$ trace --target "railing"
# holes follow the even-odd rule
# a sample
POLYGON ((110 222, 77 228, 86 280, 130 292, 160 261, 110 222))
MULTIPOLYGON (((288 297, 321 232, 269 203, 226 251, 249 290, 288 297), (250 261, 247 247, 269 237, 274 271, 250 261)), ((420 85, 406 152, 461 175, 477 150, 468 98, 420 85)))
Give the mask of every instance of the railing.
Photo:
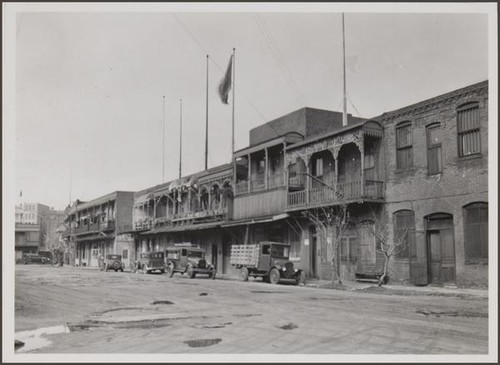
MULTIPOLYGON (((235 190, 234 188, 235 195, 239 195, 244 194, 249 192, 257 192, 265 190, 266 185, 265 180, 265 174, 261 174, 254 176, 250 182, 250 191, 248 189, 248 181, 241 181, 235 184, 235 190)), ((278 188, 284 186, 284 178, 283 173, 273 174, 268 176, 268 189, 278 188)))
POLYGON ((115 228, 115 221, 113 220, 109 220, 102 222, 98 222, 86 224, 82 224, 78 227, 71 228, 73 229, 72 230, 73 234, 78 234, 90 232, 97 232, 101 230, 103 231, 106 230, 114 230, 115 228))
POLYGON ((329 186, 324 186, 288 192, 287 207, 290 208, 295 208, 305 206, 314 206, 329 203, 341 203, 342 201, 359 198, 384 198, 384 182, 380 181, 366 180, 364 183, 364 191, 361 190, 362 185, 360 181, 337 183, 334 188, 329 186))
POLYGON ((297 175, 289 177, 289 187, 292 188, 301 188, 305 187, 306 183, 306 175, 304 174, 297 174, 297 175))
POLYGON ((288 193, 287 206, 291 208, 292 207, 298 207, 306 205, 306 190, 299 190, 301 191, 290 192, 288 193))
POLYGON ((235 184, 235 195, 247 193, 248 191, 248 181, 242 181, 235 184))

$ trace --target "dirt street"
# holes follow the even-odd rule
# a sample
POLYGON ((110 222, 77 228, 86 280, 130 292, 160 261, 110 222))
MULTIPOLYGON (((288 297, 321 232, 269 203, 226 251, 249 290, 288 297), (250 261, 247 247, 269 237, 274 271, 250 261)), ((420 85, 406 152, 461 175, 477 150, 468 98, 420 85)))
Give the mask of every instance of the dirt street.
MULTIPOLYGON (((224 280, 210 280, 205 277, 190 279, 177 274, 171 279, 165 274, 152 275, 106 272, 85 268, 16 265, 15 324, 17 338, 28 333, 22 331, 49 328, 40 337, 46 345, 30 351, 41 353, 274 353, 359 354, 485 354, 488 350, 488 299, 469 296, 387 295, 365 291, 345 291, 288 285, 272 285, 256 281, 244 282, 224 280)), ((18 351, 30 352, 29 338, 24 346, 18 351)))

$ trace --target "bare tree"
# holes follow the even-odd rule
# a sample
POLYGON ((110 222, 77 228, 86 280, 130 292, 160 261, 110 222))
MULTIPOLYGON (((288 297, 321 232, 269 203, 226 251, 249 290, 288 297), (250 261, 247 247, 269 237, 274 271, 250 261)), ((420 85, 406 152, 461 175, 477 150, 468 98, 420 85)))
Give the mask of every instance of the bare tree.
POLYGON ((339 255, 339 251, 340 243, 349 223, 349 213, 347 203, 343 203, 338 206, 332 206, 313 208, 307 210, 302 213, 304 217, 305 217, 315 224, 319 236, 322 242, 327 242, 328 233, 331 232, 333 237, 332 244, 332 264, 333 268, 332 283, 342 285, 342 281, 340 276, 339 255))
POLYGON ((392 240, 390 239, 388 219, 387 215, 382 213, 378 217, 372 210, 372 215, 374 223, 371 227, 371 232, 374 236, 377 242, 377 252, 381 252, 384 258, 383 272, 378 282, 378 286, 381 286, 386 283, 386 278, 388 278, 389 267, 391 259, 408 249, 411 245, 410 232, 408 228, 394 235, 392 240))

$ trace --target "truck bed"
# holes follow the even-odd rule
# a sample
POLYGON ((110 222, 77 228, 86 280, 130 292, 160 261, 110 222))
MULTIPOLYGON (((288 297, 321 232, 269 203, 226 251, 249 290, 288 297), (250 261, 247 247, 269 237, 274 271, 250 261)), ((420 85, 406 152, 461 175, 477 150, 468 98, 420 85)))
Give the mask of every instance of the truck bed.
POLYGON ((258 265, 260 245, 256 244, 250 245, 232 245, 231 248, 230 264, 233 265, 249 267, 257 267, 258 265))

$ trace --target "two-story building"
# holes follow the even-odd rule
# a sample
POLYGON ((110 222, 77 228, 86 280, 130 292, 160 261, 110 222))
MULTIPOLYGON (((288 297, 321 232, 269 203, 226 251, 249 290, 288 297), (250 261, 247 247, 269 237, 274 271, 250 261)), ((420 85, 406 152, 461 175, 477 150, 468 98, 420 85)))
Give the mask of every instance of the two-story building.
POLYGON ((73 205, 69 210, 66 220, 68 225, 67 236, 71 244, 75 244, 75 264, 79 266, 87 266, 98 267, 100 258, 108 254, 120 254, 126 266, 130 264, 130 256, 134 250, 133 238, 128 234, 132 229, 134 196, 134 192, 117 191, 87 202, 73 205))
POLYGON ((441 284, 487 286, 488 270, 488 82, 484 81, 384 114, 377 118, 384 127, 384 142, 387 156, 386 195, 385 205, 389 221, 393 229, 389 231, 395 236, 404 229, 410 232, 411 248, 397 256, 393 268, 393 274, 400 279, 417 284, 441 284))
POLYGON ((136 192, 134 196, 134 220, 135 254, 148 251, 165 251, 166 247, 184 243, 190 243, 205 248, 207 258, 218 267, 220 272, 224 273, 229 269, 228 258, 224 258, 224 245, 228 246, 230 242, 227 230, 221 229, 221 225, 232 217, 233 183, 233 165, 225 164, 204 171, 136 192))

